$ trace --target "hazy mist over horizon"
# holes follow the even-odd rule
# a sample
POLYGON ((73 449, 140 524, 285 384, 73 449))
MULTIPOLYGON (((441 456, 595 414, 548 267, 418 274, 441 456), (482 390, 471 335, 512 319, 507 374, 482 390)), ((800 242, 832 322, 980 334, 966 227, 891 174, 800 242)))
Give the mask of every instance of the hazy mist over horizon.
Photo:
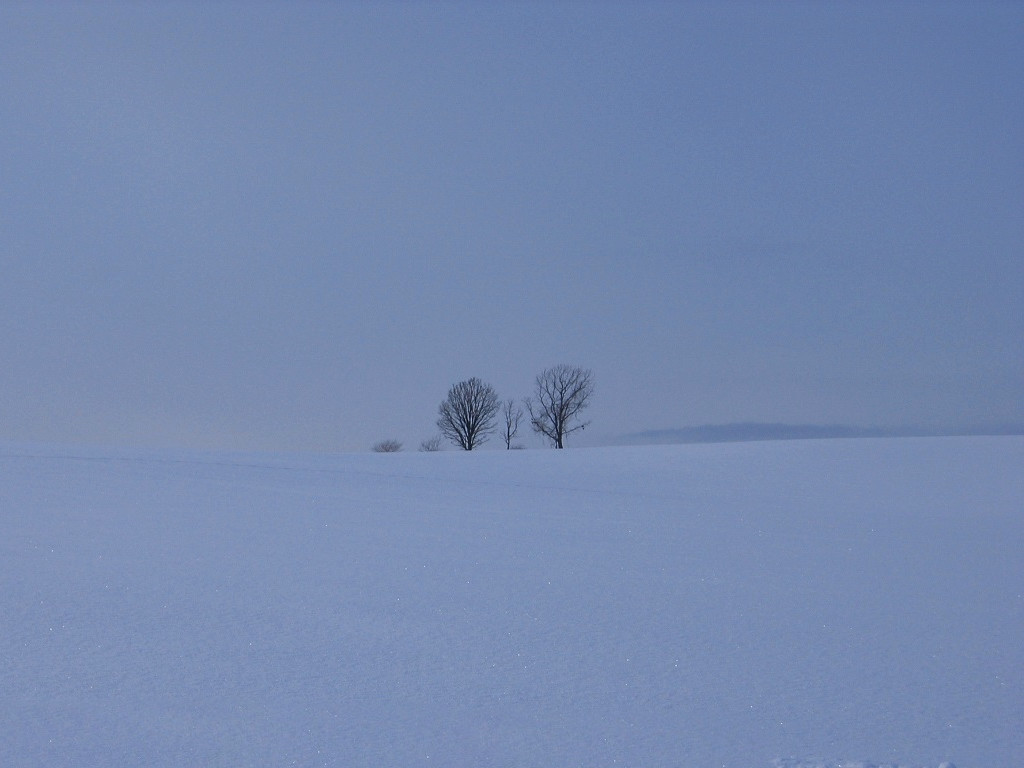
MULTIPOLYGON (((561 362, 590 368, 596 385, 587 428, 567 445, 606 445, 635 435, 742 426, 936 433, 1020 430, 1024 414, 1024 5, 1009 3, 366 3, 12 3, 0 9, 0 441, 238 450, 357 451, 390 437, 412 449, 436 433, 437 408, 452 383, 478 376, 507 398, 529 396, 536 373, 561 362)), ((543 445, 524 425, 517 443, 543 445)))

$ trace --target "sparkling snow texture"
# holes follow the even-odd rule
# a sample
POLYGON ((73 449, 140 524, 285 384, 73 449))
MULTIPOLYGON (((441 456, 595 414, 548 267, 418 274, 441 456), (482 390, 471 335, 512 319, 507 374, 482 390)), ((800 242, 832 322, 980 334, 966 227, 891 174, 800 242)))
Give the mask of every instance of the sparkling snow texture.
POLYGON ((1024 438, 817 441, 569 450, 311 457, 145 454, 0 446, 0 764, 7 766, 676 766, 688 768, 845 768, 889 765, 1004 768, 1024 765, 1024 438))

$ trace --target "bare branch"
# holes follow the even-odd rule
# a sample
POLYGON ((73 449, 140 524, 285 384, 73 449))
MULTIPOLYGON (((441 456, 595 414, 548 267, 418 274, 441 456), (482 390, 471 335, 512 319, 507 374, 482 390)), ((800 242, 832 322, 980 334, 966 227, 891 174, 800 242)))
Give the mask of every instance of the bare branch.
POLYGON ((522 409, 514 399, 510 399, 504 403, 502 410, 502 415, 504 416, 505 428, 503 437, 507 450, 512 448, 512 440, 517 435, 520 423, 524 413, 522 409))
POLYGON ((501 404, 494 389, 475 377, 452 386, 447 397, 439 406, 437 425, 443 436, 468 451, 486 441, 487 437, 495 428, 495 418, 501 404))
POLYGON ((544 371, 535 378, 535 398, 528 398, 525 402, 533 429, 549 439, 556 448, 563 449, 565 436, 586 427, 590 422, 579 421, 579 415, 589 404, 589 400, 593 393, 593 379, 591 370, 567 365, 559 365, 544 371))

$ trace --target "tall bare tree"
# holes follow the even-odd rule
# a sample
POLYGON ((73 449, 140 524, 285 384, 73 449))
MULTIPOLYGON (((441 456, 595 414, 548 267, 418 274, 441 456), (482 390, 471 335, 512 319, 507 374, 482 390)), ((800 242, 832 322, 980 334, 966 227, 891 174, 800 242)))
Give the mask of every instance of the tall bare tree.
POLYGON ((486 441, 487 437, 495 428, 495 418, 501 405, 495 390, 489 385, 474 377, 451 387, 446 398, 439 406, 437 426, 445 437, 465 450, 469 451, 486 441))
POLYGON ((524 414, 523 410, 514 399, 508 399, 502 407, 502 414, 504 418, 505 428, 503 437, 507 450, 512 448, 512 440, 517 435, 520 422, 524 414))
POLYGON ((565 436, 586 427, 590 422, 578 422, 580 412, 586 408, 593 393, 593 378, 591 370, 573 366, 559 365, 542 371, 535 379, 535 393, 533 398, 527 398, 526 403, 533 429, 550 440, 555 448, 562 449, 565 436))

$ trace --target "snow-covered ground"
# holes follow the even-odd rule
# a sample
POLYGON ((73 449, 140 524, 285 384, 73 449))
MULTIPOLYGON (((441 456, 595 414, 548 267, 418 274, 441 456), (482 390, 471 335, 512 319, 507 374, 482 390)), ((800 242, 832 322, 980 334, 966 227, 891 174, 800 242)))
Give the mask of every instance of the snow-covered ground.
POLYGON ((538 451, 333 456, 183 455, 0 446, 0 766, 657 766, 749 768, 882 765, 1015 768, 1024 758, 1024 437, 816 441, 538 451))

